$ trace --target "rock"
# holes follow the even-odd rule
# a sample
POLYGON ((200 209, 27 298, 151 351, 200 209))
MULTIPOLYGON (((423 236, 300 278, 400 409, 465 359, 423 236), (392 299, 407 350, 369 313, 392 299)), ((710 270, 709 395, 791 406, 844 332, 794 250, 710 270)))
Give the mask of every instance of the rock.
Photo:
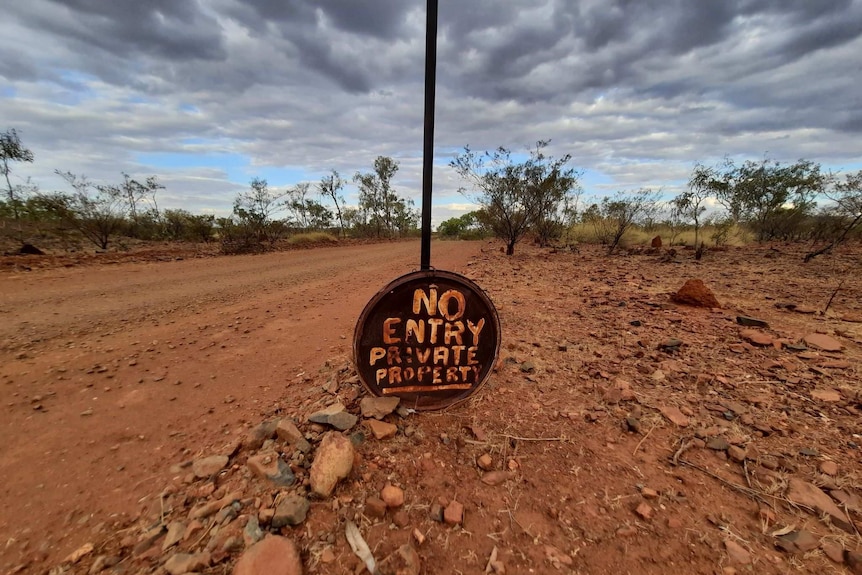
POLYGON ((168 558, 163 567, 171 575, 181 575, 202 570, 209 566, 212 558, 208 552, 202 552, 193 554, 181 553, 177 553, 168 558))
POLYGON ((647 487, 643 487, 641 490, 641 495, 646 499, 654 499, 658 497, 658 492, 654 489, 647 487))
POLYGON ((66 563, 76 564, 84 557, 90 554, 94 551, 94 545, 91 543, 86 543, 78 548, 65 558, 63 562, 66 563))
POLYGON ((162 551, 164 551, 183 540, 186 530, 186 523, 175 521, 169 524, 167 530, 167 534, 162 546, 162 551))
POLYGON ((243 441, 243 446, 252 451, 260 449, 265 441, 272 438, 275 434, 278 422, 277 420, 269 420, 261 423, 248 432, 243 441))
POLYGON ((316 423, 328 425, 342 431, 350 430, 359 420, 356 416, 347 412, 345 406, 338 401, 323 410, 316 412, 309 416, 309 421, 316 423))
POLYGON ((654 514, 654 510, 648 503, 642 502, 635 508, 635 513, 643 519, 646 520, 650 520, 654 514))
POLYGON ((419 575, 421 570, 421 564, 419 555, 410 544, 404 544, 393 553, 382 560, 378 566, 378 571, 379 575, 419 575))
POLYGON ((295 526, 300 524, 305 521, 308 512, 310 508, 310 504, 308 500, 298 495, 289 495, 282 500, 277 506, 271 522, 272 527, 277 528, 288 526, 295 526))
POLYGON ((792 476, 789 481, 789 485, 786 497, 792 502, 812 509, 819 513, 824 513, 829 516, 833 524, 850 533, 855 533, 853 526, 847 520, 843 512, 837 506, 829 496, 817 487, 800 479, 792 476))
POLYGON ((769 325, 766 321, 746 316, 736 316, 736 323, 742 326, 749 327, 769 328, 769 325))
POLYGON ((351 473, 354 457, 354 449, 350 440, 339 434, 331 431, 324 434, 316 453, 310 471, 310 485, 312 492, 323 497, 330 496, 339 480, 346 478, 351 473))
POLYGON ((382 440, 392 438, 397 434, 398 429, 396 425, 374 419, 369 419, 366 423, 377 440, 382 440))
POLYGON ((730 538, 724 541, 726 550, 728 554, 729 561, 734 564, 742 566, 751 564, 752 561, 750 552, 744 548, 738 543, 730 538))
POLYGON ((365 504, 365 512, 369 517, 381 518, 385 516, 387 508, 386 504, 382 499, 372 496, 366 499, 365 504))
POLYGON ((740 337, 755 346, 766 347, 773 345, 773 340, 771 336, 760 331, 751 329, 740 330, 740 337))
POLYGON ((735 462, 740 463, 744 462, 746 455, 746 450, 740 446, 730 445, 727 449, 727 453, 729 458, 735 462))
POLYGON ((664 406, 660 408, 660 410, 663 416, 676 425, 683 427, 687 427, 691 420, 682 413, 679 408, 672 406, 664 406))
POLYGON ((197 478, 208 478, 214 475, 223 469, 229 463, 229 457, 222 455, 215 455, 195 460, 192 464, 192 468, 193 472, 197 478))
POLYGON ((684 341, 676 338, 671 338, 662 342, 658 344, 658 349, 670 352, 677 351, 684 341))
POLYGON ((397 408, 400 401, 400 397, 372 397, 366 396, 360 402, 360 409, 363 418, 372 418, 380 420, 387 415, 391 414, 397 408))
POLYGON ((398 510, 393 516, 392 522, 397 526, 403 528, 409 526, 410 522, 409 514, 403 510, 398 510))
POLYGON ((100 555, 96 557, 88 572, 89 575, 96 575, 106 569, 112 567, 120 562, 120 558, 115 556, 100 555))
POLYGON ((552 545, 547 544, 544 546, 546 557, 549 562, 558 570, 562 564, 568 567, 573 566, 573 561, 572 557, 562 551, 558 548, 552 545))
POLYGON ((248 458, 247 463, 248 468, 256 475, 273 483, 278 486, 285 487, 291 486, 295 482, 296 478, 289 465, 281 458, 277 452, 266 450, 248 458))
POLYGON ((653 237, 651 241, 651 247, 654 248, 661 248, 662 246, 662 240, 661 236, 657 235, 657 236, 653 237))
POLYGON ((854 575, 862 575, 862 552, 848 550, 844 550, 844 561, 850 569, 854 575))
POLYGON ((720 304, 713 294, 700 279, 691 279, 686 281, 679 291, 671 297, 672 301, 678 303, 697 307, 720 308, 720 304))
POLYGON ((839 564, 844 563, 844 551, 841 545, 837 543, 824 541, 821 545, 821 548, 825 555, 832 561, 839 564))
POLYGON ((776 545, 783 550, 789 553, 805 553, 817 548, 819 544, 818 538, 808 531, 804 530, 792 532, 776 537, 776 545))
POLYGON ((491 456, 487 453, 480 456, 477 460, 477 464, 479 468, 485 471, 489 471, 489 470, 493 469, 493 460, 491 456))
POLYGON ((259 523, 258 517, 255 515, 251 515, 248 520, 243 530, 243 540, 246 547, 250 547, 262 539, 264 535, 259 523))
POLYGON ((833 461, 825 460, 820 462, 819 466, 819 470, 823 473, 830 476, 836 476, 838 473, 838 465, 833 461))
POLYGON ((443 512, 443 519, 446 524, 453 525, 459 525, 463 522, 464 506, 456 500, 452 500, 446 507, 443 512))
POLYGON ((717 451, 726 451, 730 446, 727 440, 722 437, 718 436, 710 439, 707 443, 707 448, 717 451))
POLYGON ((831 352, 840 352, 843 347, 840 342, 833 338, 824 334, 812 333, 801 338, 808 347, 831 352))
POLYGON ((496 471, 490 471, 482 475, 481 481, 487 485, 494 486, 500 485, 516 475, 510 471, 502 471, 498 470, 496 471))
POLYGON ((290 419, 282 419, 278 421, 275 432, 278 438, 283 441, 285 445, 299 450, 303 453, 307 453, 311 450, 311 446, 302 433, 290 419))
POLYGON ((326 547, 321 553, 320 557, 320 561, 325 564, 330 564, 335 561, 336 557, 334 552, 331 547, 326 547))
POLYGON ((296 546, 290 539, 274 535, 270 535, 247 550, 238 560, 233 571, 233 575, 302 575, 303 569, 301 558, 296 546))
POLYGON ((381 498, 389 508, 399 507, 404 504, 405 498, 404 491, 399 487, 389 484, 388 484, 381 490, 381 498))
POLYGON ((810 392, 811 397, 816 400, 818 400, 829 403, 835 403, 841 401, 842 397, 840 393, 832 389, 815 389, 810 392))

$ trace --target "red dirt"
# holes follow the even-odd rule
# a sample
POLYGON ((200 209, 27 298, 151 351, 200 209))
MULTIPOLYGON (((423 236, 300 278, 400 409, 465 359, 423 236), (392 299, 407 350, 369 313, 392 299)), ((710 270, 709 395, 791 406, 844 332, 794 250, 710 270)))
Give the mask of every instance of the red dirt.
MULTIPOLYGON (((859 251, 843 251, 802 264, 803 249, 791 246, 710 252, 698 263, 690 253, 674 260, 657 255, 607 256, 597 247, 566 254, 520 245, 514 258, 500 254, 496 244, 442 242, 434 245, 434 265, 467 274, 486 290, 500 311, 504 340, 499 366, 485 387, 466 403, 443 412, 386 417, 400 429, 393 440, 364 439, 351 476, 337 488, 334 500, 313 502, 306 523, 280 532, 298 543, 308 573, 359 573, 343 534, 345 519, 355 519, 377 559, 390 556, 418 529, 426 541, 416 547, 424 573, 483 573, 494 548, 507 573, 731 573, 842 572, 845 568, 825 556, 830 545, 858 552, 862 539, 785 500, 790 479, 813 483, 835 499, 844 492, 849 526, 860 522, 860 376, 862 369, 862 324, 841 320, 862 317, 859 251), (404 489, 406 526, 363 515, 364 504, 390 482, 404 489), (690 278, 702 278, 724 307, 713 311, 672 304, 669 297, 690 278), (810 532, 822 548, 794 554, 775 547, 783 527, 810 532), (766 320, 773 347, 753 347, 742 337, 737 314, 766 320), (796 351, 791 347, 816 330, 824 332, 844 346, 840 352, 796 351), (429 519, 429 510, 454 500, 464 505, 464 527, 452 527, 429 519), (823 308, 842 277, 848 277, 825 315, 799 312, 823 308), (493 477, 484 476, 476 463, 483 454, 491 455, 493 477), (826 461, 838 464, 835 476, 823 472, 826 461), (734 448, 744 451, 744 463, 733 460, 734 448)), ((263 255, 15 272, 0 275, 0 407, 5 412, 0 460, 0 570, 44 574, 88 541, 97 549, 68 572, 86 573, 96 553, 117 556, 121 563, 105 572, 156 572, 164 560, 158 553, 133 554, 123 541, 170 517, 184 517, 210 491, 244 489, 249 499, 237 521, 272 502, 278 490, 248 479, 243 448, 223 478, 190 482, 170 467, 188 460, 219 453, 265 418, 291 416, 315 437, 306 417, 338 397, 355 413, 360 391, 348 363, 354 321, 369 298, 391 279, 415 268, 419 243, 411 242, 263 255)), ((221 555, 206 573, 227 573, 239 552, 221 555)))

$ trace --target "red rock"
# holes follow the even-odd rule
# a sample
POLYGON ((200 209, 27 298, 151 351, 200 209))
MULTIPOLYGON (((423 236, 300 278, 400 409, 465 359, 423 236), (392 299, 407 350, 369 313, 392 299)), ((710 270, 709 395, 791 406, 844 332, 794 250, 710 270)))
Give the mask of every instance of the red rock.
POLYGON ((663 416, 673 423, 681 427, 685 427, 689 425, 690 421, 679 409, 673 406, 666 406, 659 408, 663 416))
POLYGON ((640 516, 642 519, 647 520, 651 519, 654 513, 654 510, 651 506, 644 502, 641 502, 635 510, 636 514, 640 516))
POLYGON ((452 500, 446 507, 444 510, 443 515, 444 522, 450 525, 459 525, 463 522, 464 506, 456 500, 452 500))
POLYGON ((730 562, 742 566, 750 564, 752 562, 751 555, 748 550, 747 550, 738 543, 730 538, 724 541, 730 562))
POLYGON ((479 468, 485 471, 490 471, 493 467, 493 460, 491 456, 487 453, 480 456, 477 461, 479 468))
POLYGON ((314 458, 309 474, 311 491, 326 498, 331 495, 338 481, 347 477, 352 469, 354 458, 354 449, 350 440, 339 433, 330 431, 326 433, 321 441, 314 458))
POLYGON ((228 463, 229 459, 227 456, 219 455, 215 455, 195 460, 192 465, 192 470, 197 478, 207 478, 217 473, 225 467, 228 463))
POLYGON ((815 389, 810 392, 812 398, 815 399, 826 402, 833 403, 841 401, 842 397, 840 393, 834 390, 830 389, 815 389))
POLYGON ((395 436, 398 429, 396 425, 374 419, 368 419, 366 424, 370 429, 375 438, 379 440, 387 439, 395 436))
POLYGON ((772 337, 760 331, 751 329, 740 330, 740 336, 753 345, 763 347, 771 346, 773 343, 772 337))
POLYGON ((371 517, 380 518, 385 515, 387 507, 386 503, 380 498, 371 496, 367 498, 365 504, 365 513, 371 517))
POLYGON ((828 460, 824 460, 819 464, 819 468, 821 472, 827 475, 834 476, 838 474, 838 465, 833 461, 828 460))
POLYGON ((837 352, 841 351, 843 346, 838 341, 831 337, 824 334, 812 333, 803 337, 804 343, 809 347, 831 352, 837 352))
POLYGON ((844 550, 840 544, 832 542, 821 542, 821 548, 826 556, 832 561, 840 564, 844 562, 844 550))
POLYGON ((682 304, 699 307, 716 308, 721 308, 720 304, 713 294, 700 279, 691 279, 686 281, 679 291, 672 296, 672 301, 682 304))
POLYGON ((405 498, 404 491, 399 487, 389 484, 388 484, 381 490, 381 498, 389 508, 399 507, 404 504, 405 498))
POLYGON ((303 567, 299 553, 293 541, 283 537, 270 535, 250 548, 238 559, 233 571, 233 575, 302 575, 303 567))
POLYGON ((171 556, 164 564, 164 569, 171 575, 182 575, 187 573, 199 571, 208 567, 211 561, 210 553, 205 552, 193 554, 178 553, 171 556))
POLYGON ((654 248, 661 248, 662 246, 662 240, 661 236, 658 235, 651 239, 651 247, 654 248))
POLYGON ((499 485, 514 477, 514 473, 507 471, 490 471, 484 474, 481 479, 482 482, 488 485, 493 486, 499 485))
POLYGON ((817 487, 800 479, 793 477, 789 481, 789 485, 786 497, 792 502, 812 509, 818 513, 824 513, 829 516, 833 524, 851 533, 855 533, 853 527, 847 520, 845 515, 829 496, 817 487))

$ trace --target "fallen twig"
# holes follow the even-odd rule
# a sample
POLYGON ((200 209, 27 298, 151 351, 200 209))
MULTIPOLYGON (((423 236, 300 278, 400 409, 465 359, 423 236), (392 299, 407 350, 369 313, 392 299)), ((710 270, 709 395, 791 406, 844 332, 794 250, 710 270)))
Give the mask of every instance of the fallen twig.
POLYGON ((655 424, 645 435, 638 443, 635 448, 632 454, 634 456, 642 445, 652 432, 657 426, 657 424, 655 424))
POLYGON ((515 436, 504 434, 499 434, 503 437, 510 439, 522 441, 564 441, 568 438, 564 437, 542 438, 534 438, 515 436))

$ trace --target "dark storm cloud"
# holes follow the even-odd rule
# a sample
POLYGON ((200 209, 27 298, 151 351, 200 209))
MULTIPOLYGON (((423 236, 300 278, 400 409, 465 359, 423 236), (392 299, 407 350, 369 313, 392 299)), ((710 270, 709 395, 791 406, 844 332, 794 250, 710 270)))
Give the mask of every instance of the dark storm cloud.
MULTIPOLYGON (((17 126, 37 151, 37 162, 25 169, 72 169, 112 181, 120 169, 133 172, 140 152, 192 154, 195 150, 246 157, 252 167, 303 167, 320 174, 334 167, 347 176, 368 168, 377 155, 391 155, 403 162, 397 185, 413 192, 418 188, 422 134, 425 3, 421 0, 31 0, 8 3, 0 26, 0 129, 17 126)), ((469 0, 440 2, 436 149, 444 156, 470 143, 476 150, 504 146, 519 150, 539 139, 552 139, 553 154, 573 153, 576 166, 603 172, 610 187, 650 185, 666 171, 672 181, 684 180, 694 162, 730 155, 761 157, 764 152, 823 161, 862 157, 859 78, 862 73, 862 0, 469 0)), ((177 172, 169 176, 189 189, 193 202, 204 201, 203 189, 231 190, 227 172, 177 172)), ((445 167, 435 177, 450 192, 460 185, 445 167)))
MULTIPOLYGON (((37 0, 21 15, 29 18, 34 25, 68 40, 79 49, 100 49, 113 55, 128 56, 138 53, 175 60, 198 59, 221 59, 225 57, 219 26, 214 18, 201 11, 199 3, 194 0, 112 0, 108 2, 100 0, 64 0, 60 2, 37 0)), ((18 3, 25 6, 31 3, 18 3)))

